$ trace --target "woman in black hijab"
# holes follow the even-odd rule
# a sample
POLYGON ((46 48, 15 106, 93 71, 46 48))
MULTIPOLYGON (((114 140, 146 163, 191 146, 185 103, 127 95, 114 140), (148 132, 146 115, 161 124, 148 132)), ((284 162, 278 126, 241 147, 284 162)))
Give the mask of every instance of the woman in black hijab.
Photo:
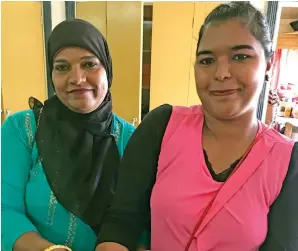
POLYGON ((48 50, 49 66, 56 95, 47 100, 44 105, 32 97, 29 103, 32 109, 12 115, 5 122, 2 128, 2 142, 4 146, 2 150, 2 178, 3 182, 2 191, 2 214, 4 218, 2 232, 2 245, 4 249, 17 251, 66 250, 90 251, 94 249, 97 234, 101 226, 103 215, 110 203, 115 185, 119 161, 127 142, 134 130, 134 127, 112 112, 112 99, 110 91, 113 75, 111 58, 107 43, 102 34, 91 24, 82 20, 75 19, 70 21, 65 21, 56 26, 51 35, 48 42, 48 50), (23 177, 15 179, 15 173, 23 177))

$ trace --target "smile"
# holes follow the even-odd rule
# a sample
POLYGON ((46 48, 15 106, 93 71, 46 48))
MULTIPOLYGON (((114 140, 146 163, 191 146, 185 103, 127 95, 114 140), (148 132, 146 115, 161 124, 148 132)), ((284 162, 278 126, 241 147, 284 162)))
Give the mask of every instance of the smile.
POLYGON ((69 92, 69 93, 77 95, 83 95, 93 90, 90 89, 76 89, 69 92))
POLYGON ((214 96, 228 96, 236 93, 240 90, 236 89, 230 89, 228 90, 220 90, 210 91, 210 94, 214 96))

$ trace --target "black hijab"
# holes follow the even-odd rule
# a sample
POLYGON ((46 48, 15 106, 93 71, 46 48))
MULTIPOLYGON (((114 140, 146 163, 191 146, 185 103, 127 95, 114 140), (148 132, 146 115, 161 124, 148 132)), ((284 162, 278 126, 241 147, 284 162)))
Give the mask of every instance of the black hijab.
MULTIPOLYGON (((82 114, 71 111, 55 96, 46 101, 42 108, 39 102, 31 102, 37 118, 37 125, 36 140, 39 156, 48 182, 59 203, 72 213, 81 218, 97 232, 100 227, 103 215, 110 203, 113 193, 120 158, 115 138, 111 133, 113 124, 112 107, 112 100, 109 90, 103 102, 96 110, 88 114, 82 114)), ((74 46, 83 48, 89 51, 99 58, 107 73, 109 88, 112 82, 112 62, 107 43, 102 34, 91 24, 82 20, 74 19, 65 21, 56 26, 51 35, 48 42, 48 51, 49 67, 52 73, 53 67, 53 61, 58 52, 64 48, 74 46)))

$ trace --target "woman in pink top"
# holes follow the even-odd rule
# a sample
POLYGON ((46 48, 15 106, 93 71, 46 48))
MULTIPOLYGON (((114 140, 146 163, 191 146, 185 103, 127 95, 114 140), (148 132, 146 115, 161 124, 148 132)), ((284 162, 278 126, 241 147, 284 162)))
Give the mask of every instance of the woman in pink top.
POLYGON ((116 193, 113 204, 105 218, 98 240, 97 251, 134 251, 141 231, 151 220, 151 251, 286 251, 298 251, 298 199, 296 195, 298 190, 298 145, 258 121, 256 115, 258 100, 265 78, 266 72, 270 70, 272 52, 271 47, 272 43, 267 22, 264 16, 250 4, 245 2, 223 3, 210 13, 200 31, 196 54, 195 71, 196 87, 203 106, 185 107, 175 107, 164 105, 155 109, 146 117, 129 142, 120 167, 116 193))

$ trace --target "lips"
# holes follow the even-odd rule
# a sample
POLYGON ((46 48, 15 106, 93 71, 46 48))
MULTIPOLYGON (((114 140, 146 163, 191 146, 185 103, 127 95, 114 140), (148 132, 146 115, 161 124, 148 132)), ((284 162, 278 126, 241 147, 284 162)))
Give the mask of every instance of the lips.
POLYGON ((236 89, 227 89, 225 90, 218 90, 210 91, 211 95, 216 96, 228 96, 236 93, 240 90, 236 89))
POLYGON ((93 90, 89 89, 86 89, 82 88, 83 89, 75 89, 69 92, 70 93, 81 95, 93 90))

